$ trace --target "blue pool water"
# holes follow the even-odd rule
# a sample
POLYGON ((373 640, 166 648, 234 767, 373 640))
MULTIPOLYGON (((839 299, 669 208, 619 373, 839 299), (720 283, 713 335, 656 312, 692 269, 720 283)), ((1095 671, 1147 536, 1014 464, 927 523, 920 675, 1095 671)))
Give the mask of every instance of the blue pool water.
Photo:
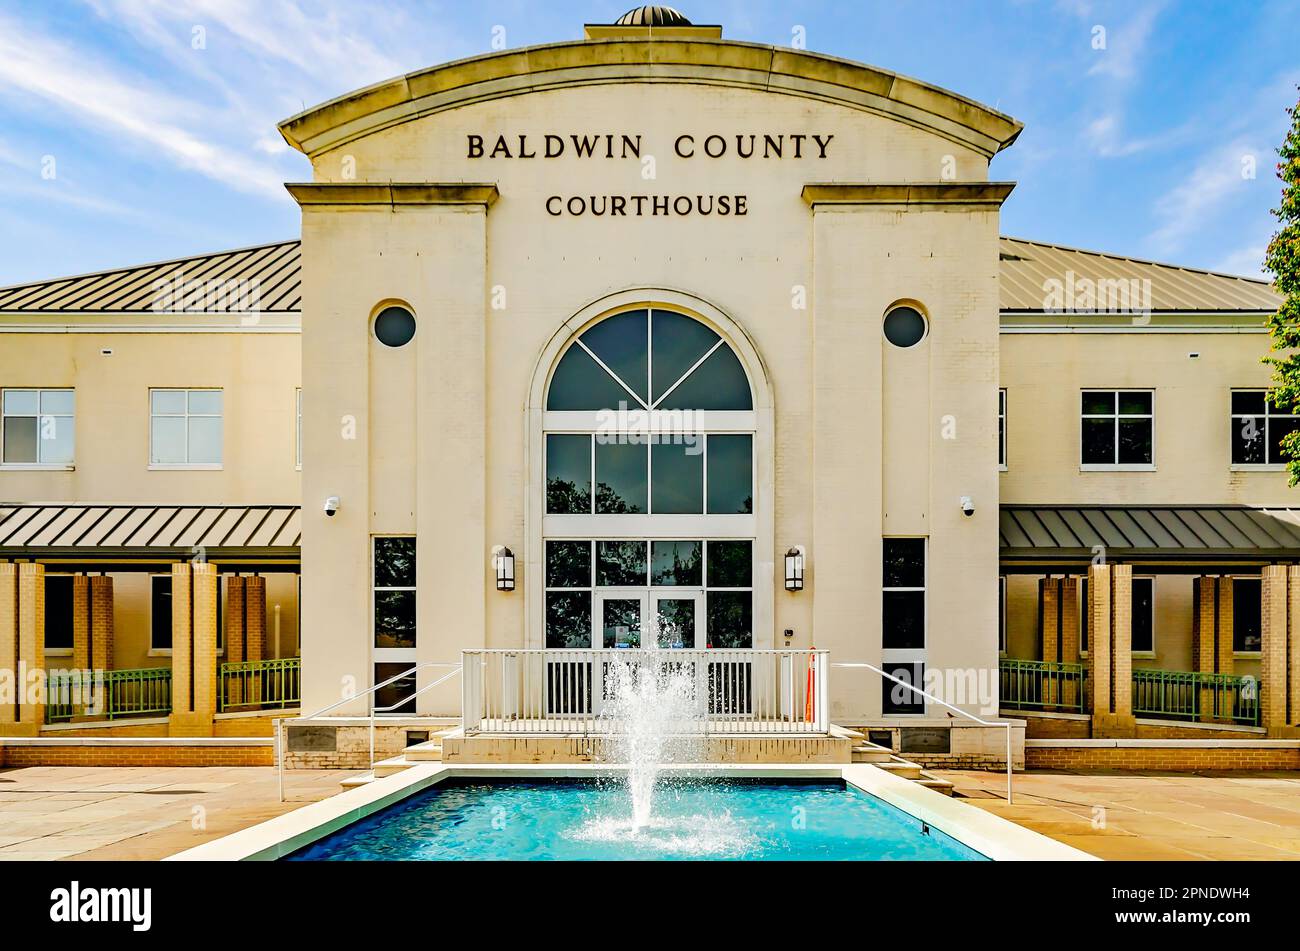
POLYGON ((676 782, 658 789, 651 823, 640 831, 631 829, 631 806, 624 786, 610 782, 557 781, 527 782, 460 780, 443 783, 297 851, 288 860, 855 860, 981 860, 985 857, 936 829, 923 830, 921 821, 843 783, 793 783, 720 781, 676 782))

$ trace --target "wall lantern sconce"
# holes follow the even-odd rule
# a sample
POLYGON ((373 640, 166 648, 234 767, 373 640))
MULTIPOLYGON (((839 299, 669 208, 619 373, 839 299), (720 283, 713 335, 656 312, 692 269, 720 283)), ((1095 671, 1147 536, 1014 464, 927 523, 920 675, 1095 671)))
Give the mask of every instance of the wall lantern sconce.
POLYGON ((500 547, 496 552, 493 559, 496 579, 496 586, 498 591, 513 591, 515 587, 515 557, 508 547, 500 547))
POLYGON ((798 547, 793 547, 785 554, 785 588, 789 591, 801 591, 804 587, 804 555, 802 549, 798 547))

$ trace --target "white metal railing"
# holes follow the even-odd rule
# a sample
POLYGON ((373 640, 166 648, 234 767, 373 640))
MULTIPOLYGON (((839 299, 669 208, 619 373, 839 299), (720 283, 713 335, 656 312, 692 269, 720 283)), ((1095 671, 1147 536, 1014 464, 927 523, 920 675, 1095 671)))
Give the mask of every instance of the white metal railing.
POLYGON ((620 683, 630 682, 614 666, 628 668, 631 676, 683 674, 690 679, 688 705, 678 729, 687 734, 828 734, 828 651, 821 650, 677 649, 643 650, 548 649, 508 650, 469 650, 462 652, 462 726, 467 734, 605 734, 619 730, 614 692, 620 683))
MULTIPOLYGON (((443 683, 461 672, 461 665, 453 663, 425 662, 415 665, 370 687, 358 694, 351 694, 312 713, 298 719, 310 720, 323 715, 360 697, 368 697, 369 741, 369 758, 372 771, 374 766, 374 742, 376 718, 378 714, 393 712, 425 692, 443 683), (391 705, 380 707, 374 706, 374 695, 378 690, 428 668, 449 668, 450 672, 391 705)), ((284 730, 285 718, 277 720, 276 737, 276 756, 278 773, 279 800, 284 803, 284 766, 286 755, 284 730)))
POLYGON ((831 665, 838 668, 870 670, 903 687, 950 711, 984 726, 1005 728, 1007 803, 1011 804, 1013 800, 1012 781, 1013 768, 1012 753, 1012 723, 1005 721, 988 721, 967 712, 895 676, 888 673, 876 666, 863 662, 837 662, 831 665))

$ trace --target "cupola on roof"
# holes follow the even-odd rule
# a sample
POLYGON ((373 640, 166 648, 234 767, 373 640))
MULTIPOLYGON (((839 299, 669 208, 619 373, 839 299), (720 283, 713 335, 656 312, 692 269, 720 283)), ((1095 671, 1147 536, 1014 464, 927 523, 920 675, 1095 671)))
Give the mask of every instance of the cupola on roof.
POLYGON ((692 25, 689 19, 673 7, 661 5, 644 5, 627 11, 615 21, 615 25, 636 26, 688 26, 692 25))

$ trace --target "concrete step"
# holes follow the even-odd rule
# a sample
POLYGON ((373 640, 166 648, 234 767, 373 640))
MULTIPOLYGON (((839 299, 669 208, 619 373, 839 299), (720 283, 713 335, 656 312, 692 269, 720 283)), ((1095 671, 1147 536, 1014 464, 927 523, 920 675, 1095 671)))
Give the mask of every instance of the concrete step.
POLYGON ((927 772, 922 771, 922 775, 920 779, 916 780, 917 784, 933 790, 942 794, 950 797, 954 795, 954 783, 935 776, 927 772))
POLYGON ((373 781, 375 777, 372 772, 367 772, 348 777, 340 781, 340 786, 345 790, 355 788, 366 785, 373 781))
POLYGON ((872 763, 876 764, 889 762, 893 756, 891 751, 880 746, 868 743, 863 743, 851 748, 851 763, 872 763))
POLYGON ((426 742, 411 746, 405 749, 404 756, 410 763, 421 762, 442 762, 442 744, 441 739, 434 739, 426 742))
POLYGON ((918 780, 922 778, 922 770, 919 765, 895 758, 888 762, 880 762, 873 764, 878 768, 904 779, 913 780, 918 780))
POLYGON ((405 755, 401 755, 375 763, 373 770, 374 778, 382 778, 396 774, 415 765, 413 761, 408 761, 405 755))

